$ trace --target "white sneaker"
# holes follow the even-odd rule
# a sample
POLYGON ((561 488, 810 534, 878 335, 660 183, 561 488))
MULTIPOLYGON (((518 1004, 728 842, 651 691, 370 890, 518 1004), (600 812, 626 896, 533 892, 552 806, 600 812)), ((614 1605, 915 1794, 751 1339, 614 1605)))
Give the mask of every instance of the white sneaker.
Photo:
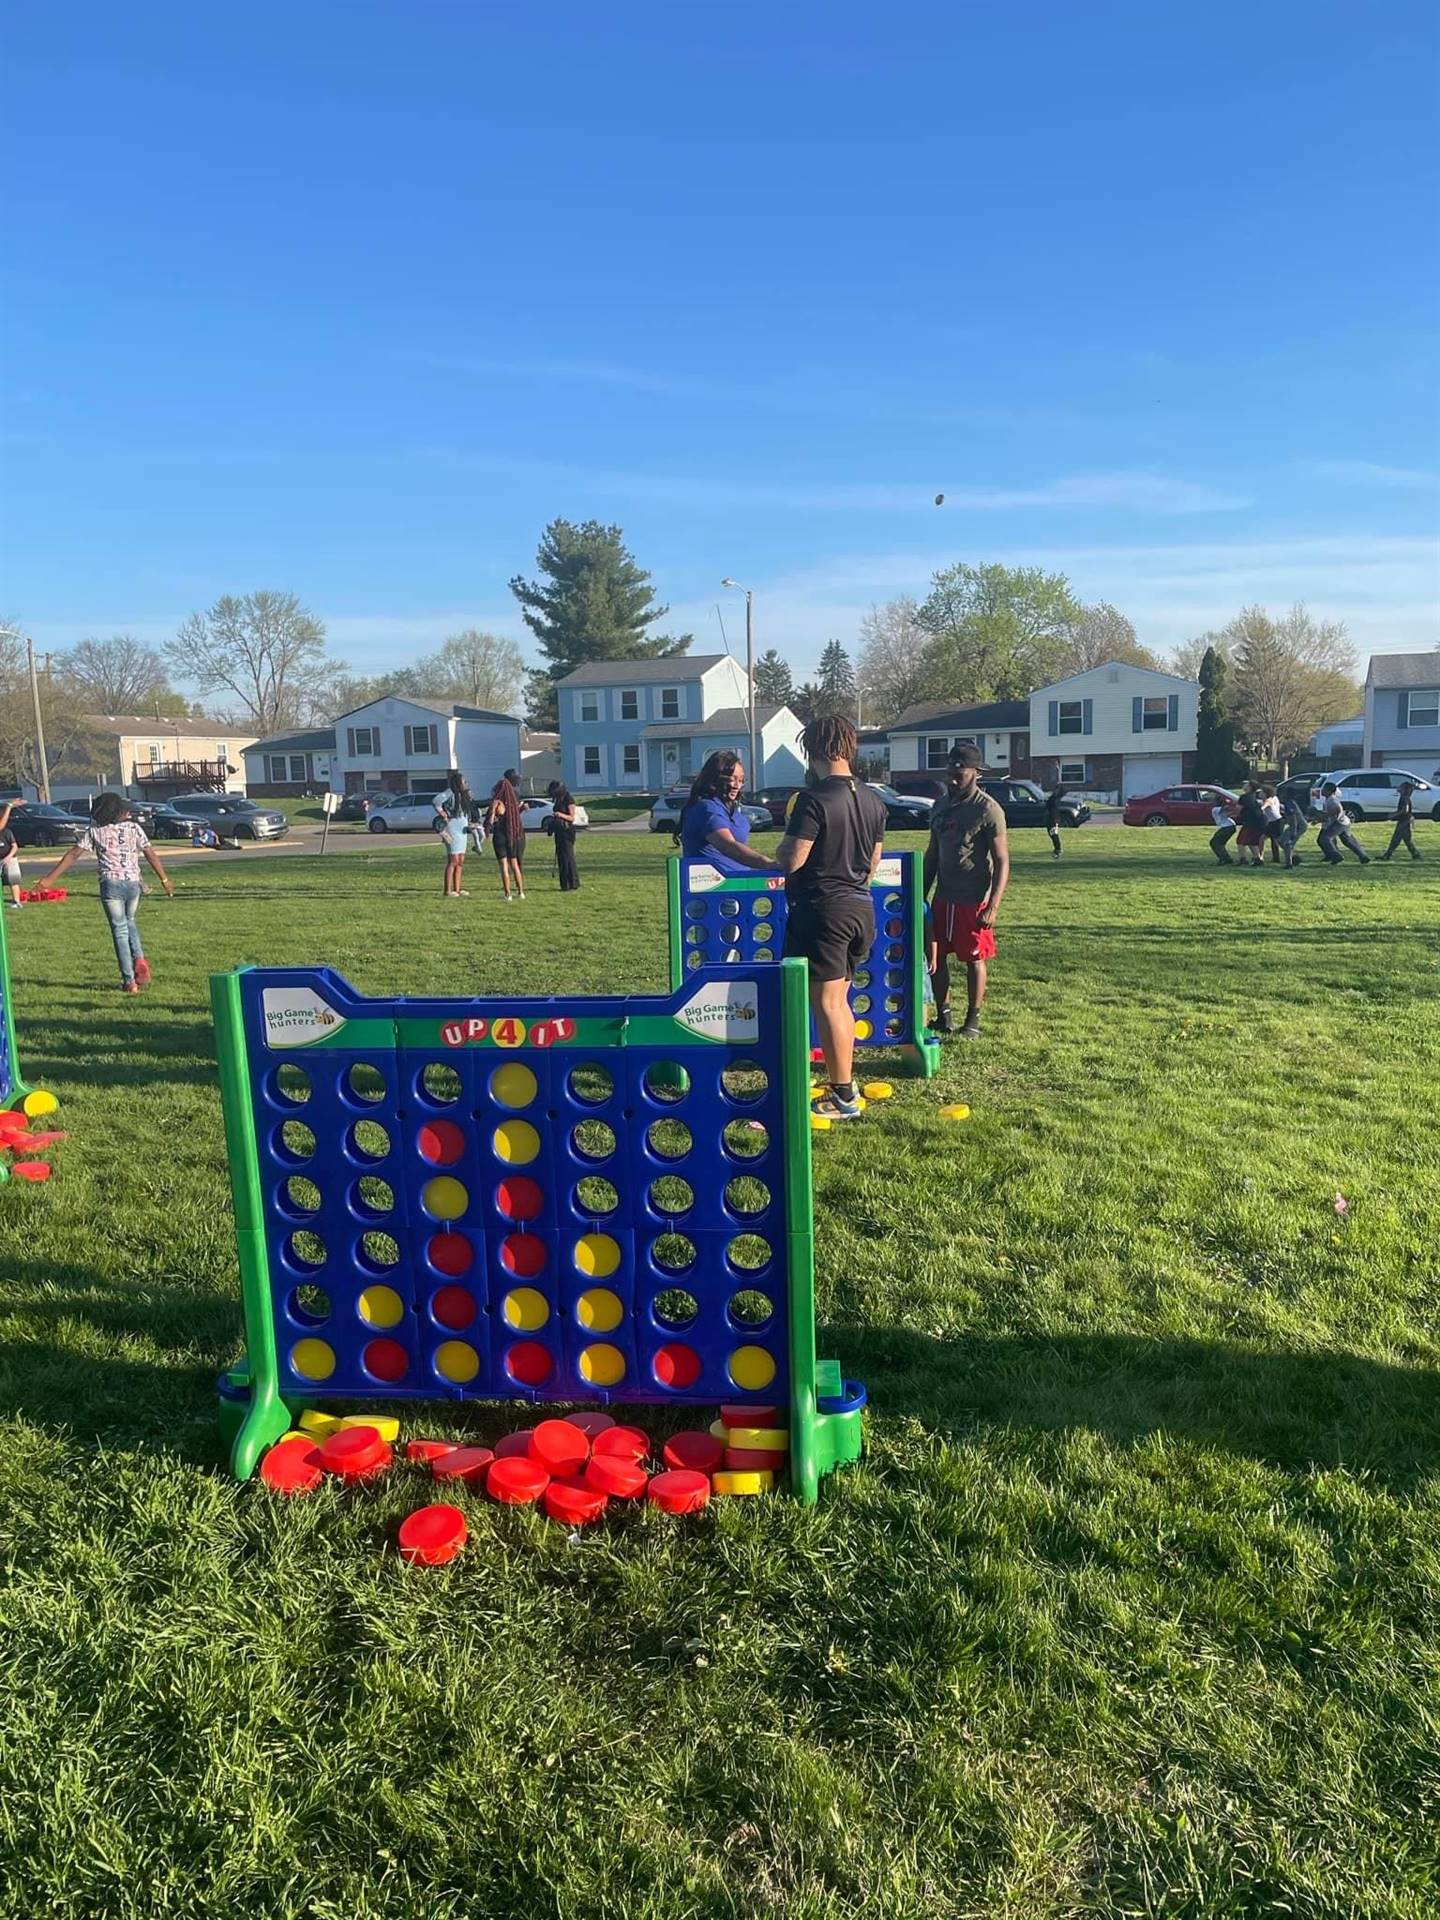
POLYGON ((521 889, 518 894, 518 898, 523 901, 526 897, 523 889, 521 889))

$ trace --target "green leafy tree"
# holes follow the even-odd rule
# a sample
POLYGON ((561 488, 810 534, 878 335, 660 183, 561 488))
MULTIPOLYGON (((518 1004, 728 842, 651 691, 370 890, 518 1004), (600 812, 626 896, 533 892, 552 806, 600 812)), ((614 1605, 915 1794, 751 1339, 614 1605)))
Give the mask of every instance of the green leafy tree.
POLYGON ((1267 766, 1278 766, 1290 756, 1318 726, 1354 714, 1360 703, 1354 652, 1342 623, 1317 621, 1301 603, 1276 620, 1258 605, 1245 608, 1225 630, 1236 648, 1228 689, 1237 737, 1251 747, 1267 766))
POLYGON ((756 701, 778 706, 793 705, 795 691, 791 670, 787 662, 773 649, 768 649, 756 660, 754 679, 756 701))
POLYGON ((540 647, 551 688, 547 699, 532 681, 527 688, 527 704, 536 724, 556 725, 555 683, 588 661, 665 657, 681 653, 690 645, 692 635, 671 636, 650 632, 669 609, 656 603, 649 573, 639 566, 624 544, 621 528, 590 521, 577 525, 558 518, 545 527, 537 554, 538 580, 514 577, 509 584, 540 647))
POLYGON ((1073 630, 1081 619, 1081 608, 1065 576, 1029 567, 1011 568, 997 563, 976 567, 961 563, 937 573, 916 618, 930 637, 924 656, 932 697, 953 698, 957 704, 1020 697, 1066 672, 1073 630))
POLYGON ((1197 670, 1201 690, 1198 713, 1195 773, 1197 779, 1231 785, 1244 774, 1244 762, 1234 749, 1234 727, 1228 717, 1226 684, 1228 669, 1224 655, 1213 646, 1207 648, 1197 670))

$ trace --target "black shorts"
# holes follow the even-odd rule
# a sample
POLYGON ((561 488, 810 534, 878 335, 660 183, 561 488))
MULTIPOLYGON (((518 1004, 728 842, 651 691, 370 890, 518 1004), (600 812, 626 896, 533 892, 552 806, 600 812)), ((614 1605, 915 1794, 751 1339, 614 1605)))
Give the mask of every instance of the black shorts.
POLYGON ((811 979, 816 981, 851 980, 868 956, 876 938, 873 903, 867 895, 826 902, 796 902, 789 907, 783 952, 786 957, 804 957, 809 963, 811 979))
POLYGON ((493 854, 498 859, 514 859, 519 857, 509 834, 500 829, 492 833, 491 840, 493 854))

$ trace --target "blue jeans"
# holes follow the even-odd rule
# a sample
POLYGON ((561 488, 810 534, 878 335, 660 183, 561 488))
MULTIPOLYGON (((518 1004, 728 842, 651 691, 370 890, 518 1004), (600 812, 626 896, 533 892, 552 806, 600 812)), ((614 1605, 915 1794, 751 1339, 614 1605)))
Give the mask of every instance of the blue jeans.
POLYGON ((133 983, 135 961, 144 956, 136 916, 142 890, 139 881, 101 880, 99 889, 102 906, 109 921, 123 984, 133 983))

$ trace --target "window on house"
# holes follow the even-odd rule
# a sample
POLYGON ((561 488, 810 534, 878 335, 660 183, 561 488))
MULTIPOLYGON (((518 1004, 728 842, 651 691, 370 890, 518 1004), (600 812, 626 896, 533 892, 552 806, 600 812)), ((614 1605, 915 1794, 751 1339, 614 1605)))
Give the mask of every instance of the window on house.
POLYGON ((307 779, 306 757, 302 754, 289 756, 289 778, 292 783, 304 783, 307 779))
POLYGON ((582 722, 596 722, 599 717, 599 707, 598 694, 594 692, 582 692, 580 696, 580 718, 582 722))
POLYGON ((639 775, 641 770, 641 752, 639 744, 628 744, 623 747, 623 770, 626 775, 639 775))
POLYGON ((427 725, 406 725, 405 730, 405 753, 407 757, 433 755, 438 752, 437 737, 437 727, 433 724, 427 725))
POLYGON ((1057 726, 1059 734, 1079 734, 1083 732, 1083 700, 1072 700, 1058 702, 1058 715, 1057 726))
POLYGON ((680 715, 680 691, 678 687, 663 687, 661 691, 661 719, 678 719, 680 715))
POLYGON ((1142 707, 1142 731, 1169 730, 1169 696, 1163 694, 1155 696, 1144 696, 1142 707))
POLYGON ((931 736, 926 739, 926 770, 942 770, 947 766, 950 742, 947 738, 931 736))
POLYGON ((599 745, 584 747, 582 751, 583 755, 583 772, 586 778, 599 778, 601 770, 601 757, 599 745))
POLYGON ((288 776, 288 764, 286 755, 267 754, 263 757, 264 763, 264 778, 267 784, 275 784, 284 783, 288 776))
POLYGON ((1084 785, 1088 777, 1086 763, 1082 761, 1061 762, 1059 768, 1059 778, 1062 784, 1084 785))
POLYGON ((349 727, 347 731, 348 752, 351 757, 379 757, 380 753, 379 729, 370 727, 349 727))
POLYGON ((1408 725, 1412 727, 1440 727, 1440 690, 1409 691, 1408 698, 1408 725))
POLYGON ((625 689, 620 692, 620 716, 622 720, 635 720, 639 718, 638 695, 638 690, 632 689, 625 689))

